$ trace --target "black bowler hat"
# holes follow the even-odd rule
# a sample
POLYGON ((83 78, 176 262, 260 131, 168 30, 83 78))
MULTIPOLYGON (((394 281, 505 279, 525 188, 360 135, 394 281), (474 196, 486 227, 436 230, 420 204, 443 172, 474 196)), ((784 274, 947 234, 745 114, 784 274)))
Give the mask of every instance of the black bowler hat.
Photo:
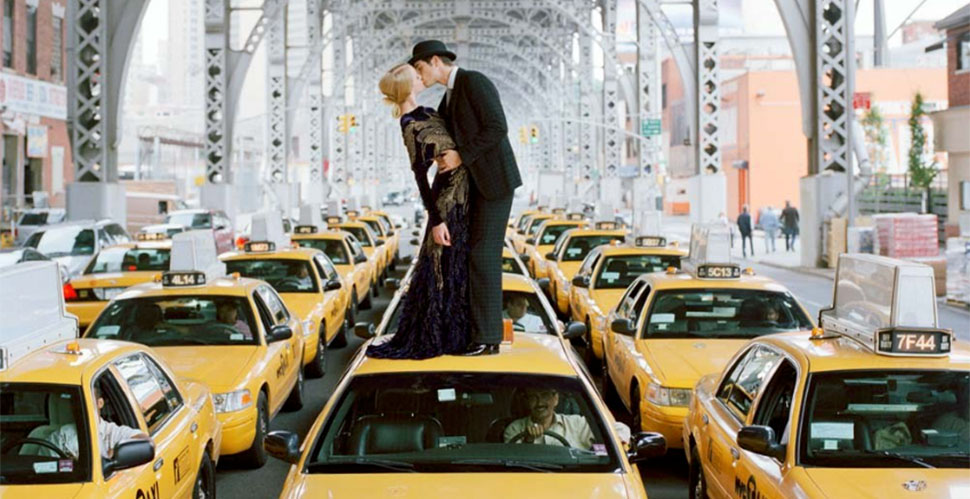
POLYGON ((448 49, 444 43, 438 40, 427 40, 419 42, 415 45, 412 51, 412 56, 407 63, 412 65, 416 62, 430 57, 435 55, 446 56, 453 61, 456 60, 456 55, 448 49))

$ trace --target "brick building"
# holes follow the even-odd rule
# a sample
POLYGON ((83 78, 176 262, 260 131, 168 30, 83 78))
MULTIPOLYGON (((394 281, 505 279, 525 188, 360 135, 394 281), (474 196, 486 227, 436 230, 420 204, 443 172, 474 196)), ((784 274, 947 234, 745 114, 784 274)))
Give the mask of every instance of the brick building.
POLYGON ((947 54, 948 108, 932 114, 935 130, 934 145, 937 150, 947 152, 949 166, 948 179, 948 233, 952 234, 958 231, 964 234, 970 234, 970 132, 970 50, 970 4, 966 4, 933 26, 946 33, 944 44, 947 54))
POLYGON ((6 225, 12 214, 12 208, 30 206, 34 203, 33 192, 45 192, 52 206, 64 206, 64 186, 74 179, 67 123, 67 90, 65 85, 67 65, 65 52, 67 0, 0 0, 2 15, 0 34, 2 45, 0 72, 0 120, 2 171, 0 178, 0 220, 6 225))

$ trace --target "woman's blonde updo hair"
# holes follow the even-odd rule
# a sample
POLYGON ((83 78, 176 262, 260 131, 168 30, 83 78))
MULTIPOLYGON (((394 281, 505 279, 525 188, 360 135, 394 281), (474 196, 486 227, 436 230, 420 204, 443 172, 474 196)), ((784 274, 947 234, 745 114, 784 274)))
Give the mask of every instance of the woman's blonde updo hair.
POLYGON ((411 94, 413 81, 413 77, 408 70, 411 66, 405 63, 396 66, 387 72, 381 79, 379 83, 380 90, 384 96, 384 101, 392 107, 391 113, 394 118, 399 118, 402 113, 401 107, 411 94))

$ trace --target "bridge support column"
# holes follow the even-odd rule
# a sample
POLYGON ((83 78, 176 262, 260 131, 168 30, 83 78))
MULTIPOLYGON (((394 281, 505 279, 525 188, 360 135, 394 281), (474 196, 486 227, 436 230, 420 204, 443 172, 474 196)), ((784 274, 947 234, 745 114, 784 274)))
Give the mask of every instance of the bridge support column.
POLYGON ((726 181, 721 171, 721 156, 719 136, 720 92, 720 85, 718 45, 718 13, 717 0, 694 0, 694 12, 696 105, 695 110, 697 114, 694 148, 696 167, 695 177, 690 178, 688 191, 691 198, 690 209, 690 217, 693 222, 705 222, 714 220, 722 212, 726 211, 726 181))

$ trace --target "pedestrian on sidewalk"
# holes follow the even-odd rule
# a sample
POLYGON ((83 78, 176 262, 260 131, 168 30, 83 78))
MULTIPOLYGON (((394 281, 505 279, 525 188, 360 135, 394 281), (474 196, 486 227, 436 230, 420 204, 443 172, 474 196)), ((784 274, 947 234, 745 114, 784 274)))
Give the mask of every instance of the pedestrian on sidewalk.
POLYGON ((781 221, 783 225, 783 231, 785 235, 786 245, 786 251, 794 251, 796 237, 799 231, 798 225, 799 223, 799 214, 797 209, 790 205, 790 201, 786 200, 784 208, 781 215, 781 221))
POLYGON ((747 257, 745 242, 747 241, 750 246, 752 256, 754 256, 752 233, 752 228, 751 217, 748 210, 748 205, 744 205, 742 208, 742 212, 738 217, 737 221, 738 229, 740 233, 742 241, 742 252, 744 257, 747 257))
POLYGON ((718 216, 718 222, 728 228, 730 237, 730 246, 733 250, 734 235, 734 231, 728 218, 724 212, 720 212, 718 216))
POLYGON ((768 204, 764 209, 761 215, 761 226, 765 234, 765 247, 766 253, 773 253, 776 249, 776 240, 780 226, 779 220, 772 207, 768 204))

